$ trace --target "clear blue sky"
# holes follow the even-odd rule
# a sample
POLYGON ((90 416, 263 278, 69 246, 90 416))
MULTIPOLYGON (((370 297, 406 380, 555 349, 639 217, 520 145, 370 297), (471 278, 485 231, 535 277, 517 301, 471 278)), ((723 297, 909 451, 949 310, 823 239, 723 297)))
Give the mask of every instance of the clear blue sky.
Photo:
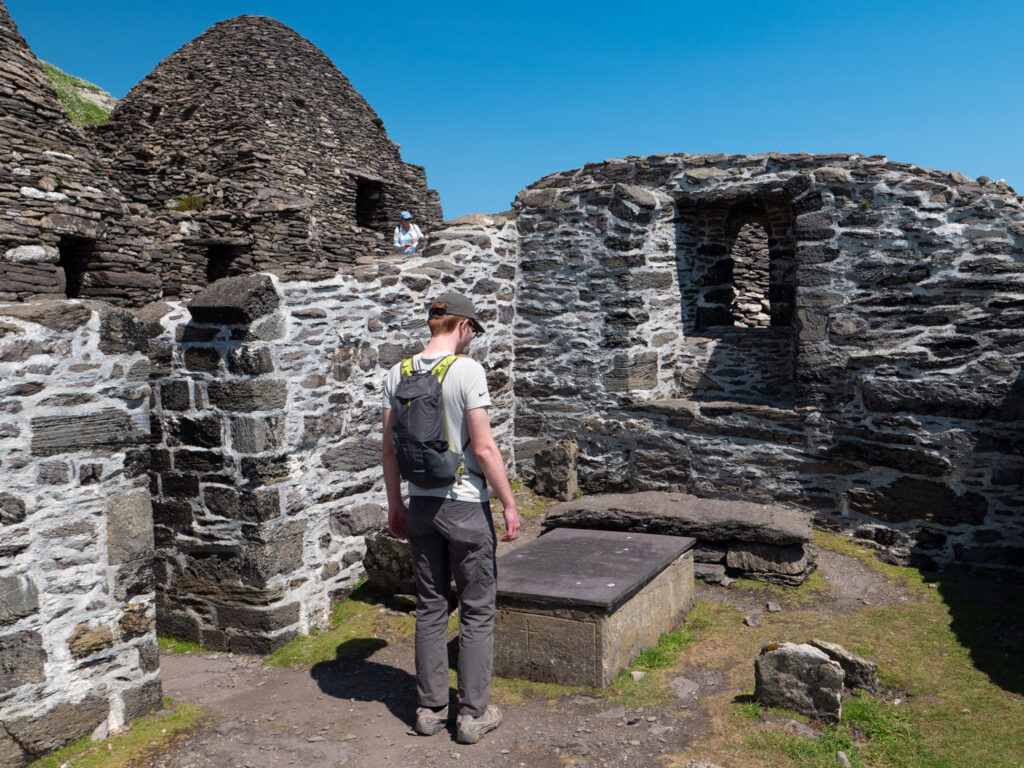
POLYGON ((407 161, 426 166, 430 186, 439 189, 446 216, 506 210, 517 191, 543 175, 612 157, 667 152, 837 151, 887 155, 890 159, 1004 179, 1024 194, 1024 154, 1020 147, 1024 109, 1024 2, 825 0, 818 2, 590 2, 436 3, 207 0, 203 3, 114 0, 4 0, 36 55, 121 97, 164 58, 217 21, 244 13, 273 16, 293 28, 326 52, 376 110, 407 161))

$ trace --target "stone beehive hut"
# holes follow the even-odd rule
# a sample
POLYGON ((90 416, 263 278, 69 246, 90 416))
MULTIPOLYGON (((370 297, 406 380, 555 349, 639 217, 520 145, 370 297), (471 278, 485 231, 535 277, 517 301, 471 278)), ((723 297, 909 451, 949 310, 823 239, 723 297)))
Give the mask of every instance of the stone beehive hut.
POLYGON ((137 237, 136 222, 111 184, 88 138, 67 116, 46 74, 18 31, 6 8, 0 3, 0 176, 5 180, 0 189, 0 301, 23 300, 33 296, 66 297, 97 297, 142 303, 158 295, 159 277, 147 272, 151 257, 137 237))
POLYGON ((97 135, 108 155, 116 184, 130 200, 161 211, 170 206, 200 208, 201 212, 169 221, 175 245, 164 256, 159 270, 165 295, 188 295, 216 278, 256 271, 272 271, 290 278, 327 278, 341 266, 390 248, 390 235, 401 211, 408 208, 423 224, 438 225, 442 215, 437 192, 427 189, 424 169, 403 162, 397 146, 388 138, 380 118, 320 49, 281 23, 265 17, 243 16, 219 23, 166 59, 125 97, 97 135))

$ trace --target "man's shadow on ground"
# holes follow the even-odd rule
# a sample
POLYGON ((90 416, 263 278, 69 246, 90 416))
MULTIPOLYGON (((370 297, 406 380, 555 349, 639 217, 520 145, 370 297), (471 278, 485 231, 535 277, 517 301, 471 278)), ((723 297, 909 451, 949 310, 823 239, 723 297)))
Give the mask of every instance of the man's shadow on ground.
MULTIPOLYGON (((415 676, 395 666, 374 661, 370 658, 388 645, 387 641, 377 638, 354 638, 338 644, 334 661, 316 663, 311 669, 310 673, 322 692, 335 698, 359 701, 378 701, 384 703, 392 714, 411 728, 415 724, 417 700, 415 676)), ((458 649, 458 637, 448 643, 450 668, 454 668, 457 663, 458 649)), ((457 700, 457 690, 449 687, 449 701, 450 711, 454 712, 457 700)))

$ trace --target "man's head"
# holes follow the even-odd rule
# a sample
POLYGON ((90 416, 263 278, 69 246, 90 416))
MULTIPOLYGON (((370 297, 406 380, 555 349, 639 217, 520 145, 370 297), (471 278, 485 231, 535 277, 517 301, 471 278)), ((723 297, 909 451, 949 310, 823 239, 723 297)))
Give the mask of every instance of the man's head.
POLYGON ((406 210, 401 212, 400 217, 403 220, 407 221, 411 221, 413 217, 409 211, 406 210))
POLYGON ((459 293, 449 292, 438 297, 430 305, 428 312, 428 323, 432 337, 445 336, 454 334, 457 338, 457 353, 462 354, 468 346, 475 333, 482 333, 484 329, 469 298, 459 293))

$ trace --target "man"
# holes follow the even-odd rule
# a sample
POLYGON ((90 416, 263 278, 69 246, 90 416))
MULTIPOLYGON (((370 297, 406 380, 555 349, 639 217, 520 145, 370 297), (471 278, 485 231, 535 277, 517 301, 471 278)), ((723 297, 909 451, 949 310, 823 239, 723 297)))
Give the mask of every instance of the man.
MULTIPOLYGON (((501 541, 515 541, 519 532, 519 519, 503 461, 491 432, 487 408, 491 404, 483 366, 468 357, 457 357, 441 378, 444 424, 450 449, 463 452, 461 471, 450 485, 427 489, 409 482, 409 508, 402 501, 399 461, 394 442, 398 403, 392 400, 402 378, 402 362, 389 369, 384 387, 382 464, 387 492, 389 529, 399 539, 410 539, 417 587, 415 654, 418 702, 416 732, 430 736, 445 728, 448 718, 448 662, 446 637, 449 585, 453 573, 460 597, 460 648, 458 664, 459 708, 456 741, 470 745, 501 724, 501 710, 489 704, 496 594, 495 535, 489 504, 488 482, 502 504, 506 531, 501 541)), ((422 352, 414 356, 405 371, 431 371, 449 356, 463 354, 475 334, 484 330, 469 299, 458 293, 445 293, 429 306, 428 323, 432 337, 422 352)))

